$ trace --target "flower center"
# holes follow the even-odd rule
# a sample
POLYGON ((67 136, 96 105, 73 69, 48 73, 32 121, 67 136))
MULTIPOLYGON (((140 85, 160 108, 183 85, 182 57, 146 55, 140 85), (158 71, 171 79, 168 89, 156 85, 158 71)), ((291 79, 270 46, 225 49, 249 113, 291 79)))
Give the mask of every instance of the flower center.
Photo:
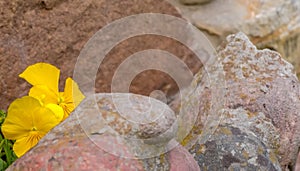
POLYGON ((27 140, 27 144, 28 142, 31 147, 37 144, 39 140, 44 136, 42 135, 37 131, 31 131, 29 134, 29 136, 27 140))
POLYGON ((33 131, 37 131, 37 129, 38 128, 34 127, 30 130, 33 131))
POLYGON ((59 104, 60 104, 64 102, 64 97, 60 95, 59 94, 58 103, 59 104))

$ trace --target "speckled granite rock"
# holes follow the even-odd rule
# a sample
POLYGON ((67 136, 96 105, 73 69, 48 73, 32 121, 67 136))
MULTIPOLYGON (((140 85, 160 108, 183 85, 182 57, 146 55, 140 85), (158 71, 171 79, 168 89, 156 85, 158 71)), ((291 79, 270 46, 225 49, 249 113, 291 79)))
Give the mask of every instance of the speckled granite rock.
POLYGON ((174 115, 168 106, 157 100, 143 96, 131 94, 97 94, 85 99, 72 115, 48 134, 31 150, 15 162, 8 170, 94 170, 170 170, 178 171, 185 170, 198 171, 199 167, 193 157, 187 150, 173 140, 175 129, 170 128, 174 122, 174 115), (155 132, 159 127, 161 132, 155 132))
MULTIPOLYGON (((221 170, 226 169, 279 170, 292 169, 295 165, 300 144, 300 115, 299 111, 300 107, 300 85, 296 76, 293 72, 293 66, 287 62, 276 52, 268 50, 257 50, 244 33, 237 33, 239 34, 227 36, 227 40, 218 51, 219 59, 214 66, 222 66, 224 70, 226 84, 225 99, 223 110, 219 110, 218 114, 221 119, 214 121, 219 122, 215 132, 212 131, 210 137, 206 140, 202 142, 203 134, 208 134, 204 131, 206 122, 208 121, 207 116, 216 114, 211 112, 211 109, 221 104, 211 103, 212 95, 217 89, 207 84, 211 79, 213 83, 216 76, 207 77, 209 76, 196 77, 194 81, 198 83, 196 89, 192 88, 192 93, 197 93, 200 100, 199 114, 189 134, 181 142, 194 156, 202 170, 211 169, 221 170)), ((191 109, 182 107, 182 112, 191 115, 191 109)), ((190 124, 179 121, 179 132, 184 128, 184 124, 190 124)), ((190 105, 193 101, 183 101, 182 106, 190 105)), ((220 103, 224 103, 223 96, 219 96, 220 103)), ((185 95, 191 94, 190 90, 188 90, 185 95)))
POLYGON ((103 145, 114 144, 116 148, 122 148, 124 151, 129 150, 121 144, 118 144, 111 139, 108 141, 102 141, 102 139, 98 139, 98 141, 92 141, 86 137, 75 137, 73 138, 67 138, 57 139, 53 142, 51 146, 46 146, 41 143, 34 149, 30 152, 26 154, 21 158, 14 163, 6 170, 22 170, 26 171, 33 170, 54 170, 52 171, 61 170, 119 170, 142 170, 142 164, 136 160, 130 159, 120 158, 116 156, 105 151, 95 144, 95 143, 103 145))
POLYGON ((187 150, 180 146, 178 146, 167 153, 158 157, 141 160, 126 158, 122 158, 114 155, 104 150, 97 145, 115 145, 115 148, 123 149, 123 152, 127 151, 126 155, 129 155, 128 148, 122 144, 119 144, 111 139, 108 141, 93 137, 96 139, 93 142, 86 137, 75 137, 73 138, 66 138, 57 140, 55 144, 51 146, 37 146, 34 150, 15 162, 15 163, 6 170, 22 170, 26 171, 33 170, 47 170, 51 171, 64 170, 112 170, 110 171, 119 170, 146 170, 144 171, 152 170, 165 170, 180 171, 184 170, 199 171, 199 167, 187 150))
POLYGON ((298 76, 300 76, 300 62, 299 58, 300 48, 300 1, 294 0, 233 0, 229 1, 221 0, 215 0, 208 4, 200 5, 183 5, 178 2, 178 0, 168 0, 173 4, 181 11, 182 15, 190 21, 208 36, 215 45, 219 45, 226 37, 227 35, 241 31, 245 33, 258 48, 270 48, 276 50, 285 58, 294 65, 298 76))

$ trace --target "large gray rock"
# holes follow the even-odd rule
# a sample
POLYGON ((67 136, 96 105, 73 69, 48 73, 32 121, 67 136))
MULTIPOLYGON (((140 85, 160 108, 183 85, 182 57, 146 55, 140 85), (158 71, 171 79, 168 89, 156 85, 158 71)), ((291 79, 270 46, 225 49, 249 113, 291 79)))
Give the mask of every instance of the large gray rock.
MULTIPOLYGON (((203 77, 196 77, 194 87, 187 90, 183 96, 195 95, 183 101, 180 113, 187 115, 193 115, 194 111, 199 111, 196 121, 187 119, 190 116, 182 116, 179 120, 179 140, 194 156, 202 170, 211 169, 221 170, 226 169, 242 169, 269 170, 292 169, 295 165, 300 144, 300 98, 300 85, 296 76, 293 71, 293 66, 280 57, 279 53, 269 50, 257 50, 244 33, 227 36, 227 41, 218 50, 219 59, 214 66, 223 68, 225 77, 216 75, 213 73, 208 76, 203 70, 203 77), (223 90, 214 85, 218 80, 222 80, 226 82, 225 92, 225 96, 219 93, 218 102, 213 102, 213 93, 223 90), (191 125, 189 134, 182 140, 181 133, 186 129, 186 125, 191 125), (186 107, 184 106, 191 106, 196 100, 200 100, 199 109, 186 107), (212 127, 210 131, 210 135, 207 139, 207 126, 212 127), (220 110, 211 110, 215 108, 220 110), (223 109, 219 108, 223 105, 223 109)), ((173 108, 176 109, 176 104, 173 104, 173 108)), ((221 81, 219 85, 224 85, 221 81)))

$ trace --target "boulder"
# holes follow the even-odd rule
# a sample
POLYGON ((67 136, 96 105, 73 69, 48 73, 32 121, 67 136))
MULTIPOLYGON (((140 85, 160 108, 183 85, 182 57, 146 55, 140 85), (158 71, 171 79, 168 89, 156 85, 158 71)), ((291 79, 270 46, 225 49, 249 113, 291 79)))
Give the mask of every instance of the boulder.
MULTIPOLYGON (((205 70, 202 71, 202 76, 194 78, 196 83, 184 92, 183 97, 189 97, 181 103, 179 119, 178 141, 190 151, 202 170, 246 169, 263 170, 279 170, 294 169, 300 145, 300 126, 299 122, 300 94, 300 84, 293 70, 293 66, 282 58, 279 53, 266 49, 262 50, 258 50, 242 32, 237 34, 228 36, 225 43, 218 50, 218 61, 214 64, 215 68, 221 67, 225 75, 217 75, 213 72, 209 75, 205 74, 205 70), (200 98, 199 109, 184 106, 192 106, 200 98), (186 131, 186 125, 191 125, 189 134, 185 136, 181 135, 186 131), (218 100, 213 100, 216 95, 218 100), (219 86, 225 85, 224 89, 219 86), (218 83, 219 87, 214 85, 218 83), (198 112, 195 116, 195 111, 198 112)), ((172 108, 176 109, 176 103, 174 103, 172 108)))
MULTIPOLYGON (((61 74, 60 89, 62 90, 65 80, 68 76, 72 76, 78 55, 85 44, 99 29, 116 20, 131 15, 143 13, 162 13, 180 17, 179 14, 173 6, 166 2, 161 0, 148 0, 144 1, 136 0, 87 0, 83 2, 80 0, 69 1, 63 0, 31 0, 27 1, 15 0, 5 0, 0 2, 0 79, 0 100, 1 98, 0 108, 5 110, 13 100, 28 93, 29 85, 22 79, 17 77, 27 67, 32 64, 39 62, 46 62, 52 64, 61 69, 61 74)), ((147 49, 160 49, 168 51, 179 57, 183 62, 184 60, 193 72, 196 72, 202 64, 189 49, 178 42, 166 37, 157 35, 144 35, 131 38, 121 42, 114 47, 106 57, 99 68, 96 81, 96 92, 111 92, 111 81, 114 73, 120 64, 129 56, 135 53, 147 49)), ((141 73, 133 80, 130 88, 130 92, 138 94, 148 95, 154 90, 160 90, 169 96, 179 90, 176 84, 169 75, 159 71, 150 70, 141 73)))

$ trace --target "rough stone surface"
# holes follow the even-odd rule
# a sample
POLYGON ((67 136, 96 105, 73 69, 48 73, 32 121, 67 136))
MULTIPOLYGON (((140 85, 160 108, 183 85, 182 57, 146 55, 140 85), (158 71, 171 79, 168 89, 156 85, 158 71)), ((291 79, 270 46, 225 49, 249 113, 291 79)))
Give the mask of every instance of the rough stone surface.
MULTIPOLYGON (((68 76, 72 76, 75 63, 81 49, 91 36, 104 26, 113 21, 130 15, 142 13, 160 13, 169 14, 175 16, 180 16, 174 7, 165 1, 157 0, 85 0, 84 2, 80 0, 69 1, 65 0, 30 0, 26 1, 18 0, 1 0, 0 5, 0 81, 0 108, 5 110, 13 100, 26 94, 29 89, 29 85, 18 76, 26 67, 37 62, 46 62, 54 65, 61 69, 61 76, 60 89, 64 87, 64 81, 68 76)), ((111 80, 115 70, 126 58, 136 52, 147 49, 160 49, 168 51, 181 58, 190 67, 192 71, 196 72, 201 64, 189 49, 178 42, 162 36, 146 35, 131 38, 118 44, 106 57, 99 69, 96 81, 96 92, 111 92, 111 80)), ((138 94, 148 95, 154 90, 161 90, 168 95, 175 93, 178 89, 175 82, 167 74, 154 70, 141 73, 133 80, 129 91, 138 94)))
POLYGON ((213 135, 210 139, 203 144, 197 144, 189 150, 192 154, 195 154, 195 160, 197 160, 199 165, 202 170, 257 170, 261 171, 268 170, 281 170, 280 166, 274 153, 267 148, 263 143, 261 143, 259 138, 250 133, 247 133, 235 127, 227 126, 220 126, 213 135))
POLYGON ((7 169, 8 170, 47 170, 51 171, 62 170, 112 170, 110 171, 119 170, 165 170, 180 171, 184 170, 199 171, 199 167, 193 158, 185 148, 178 146, 167 153, 158 157, 141 160, 118 157, 102 149, 100 145, 113 145, 117 148, 121 149, 129 155, 128 147, 124 146, 124 144, 118 144, 118 142, 113 139, 103 139, 95 136, 92 142, 88 137, 75 137, 73 138, 68 138, 57 140, 56 143, 51 146, 44 146, 40 144, 30 152, 26 154, 7 169))
POLYGON ((204 5, 183 5, 178 2, 178 0, 168 0, 171 2, 177 7, 183 16, 205 33, 208 37, 215 45, 219 45, 225 39, 227 35, 241 31, 245 33, 258 48, 269 48, 277 51, 286 59, 294 65, 298 76, 300 72, 300 62, 299 58, 300 48, 300 37, 299 39, 300 31, 300 1, 294 0, 231 0, 233 1, 216 0, 204 5))
POLYGON ((46 146, 40 143, 35 149, 28 153, 18 160, 11 166, 7 170, 71 170, 143 170, 142 164, 139 161, 131 159, 121 158, 110 153, 105 151, 95 144, 101 145, 114 144, 116 148, 120 148, 124 149, 123 151, 129 150, 123 145, 115 142, 111 139, 110 141, 103 141, 99 138, 95 141, 96 137, 93 142, 87 137, 75 137, 73 138, 65 138, 57 140, 50 146, 46 146))
MULTIPOLYGON (((49 140, 64 138, 73 138, 74 136, 105 135, 120 137, 121 142, 130 144, 132 152, 137 156, 145 158, 154 156, 158 151, 162 153, 175 146, 175 144, 165 148, 165 144, 168 144, 175 136, 177 129, 177 123, 173 111, 165 104, 157 100, 143 96, 123 93, 116 93, 114 94, 98 94, 85 99, 76 110, 73 115, 52 130, 51 133, 44 137, 41 141, 43 144, 47 144, 42 141, 52 142, 49 140), (158 149, 159 145, 163 148, 158 149)), ((114 154, 118 154, 122 152, 116 149, 107 149, 112 151, 117 150, 114 154)))
POLYGON ((279 160, 283 168, 295 165, 295 157, 297 156, 300 139, 299 129, 300 131, 299 116, 300 100, 299 98, 300 88, 299 82, 293 71, 293 66, 282 59, 278 53, 267 50, 256 50, 246 37, 239 33, 237 36, 230 36, 227 41, 229 42, 223 50, 220 50, 220 54, 223 58, 223 63, 226 75, 227 84, 229 87, 227 105, 229 108, 234 109, 242 106, 247 110, 255 114, 257 112, 263 112, 266 117, 272 120, 273 125, 280 131, 280 147, 278 150, 279 160), (235 82, 240 83, 244 82, 245 84, 236 85, 235 82), (236 50, 240 48, 240 52, 236 50), (249 90, 245 90, 247 86, 249 90), (234 62, 233 67, 232 62, 234 62))
MULTIPOLYGON (((216 91, 216 87, 211 87, 207 82, 215 83, 215 76, 208 77, 204 76, 194 79, 198 83, 195 89, 188 90, 184 96, 196 92, 198 97, 187 101, 183 101, 182 106, 187 106, 197 99, 201 99, 198 118, 195 123, 191 122, 193 126, 190 132, 181 143, 194 155, 202 170, 210 168, 217 168, 217 170, 228 169, 242 169, 269 170, 292 169, 295 165, 300 144, 300 126, 299 122, 300 94, 300 85, 296 76, 293 72, 293 66, 287 62, 276 52, 269 50, 257 50, 244 33, 227 36, 227 42, 222 45, 218 50, 219 59, 215 65, 224 69, 224 75, 226 83, 225 96, 219 96, 220 103, 226 101, 223 105, 223 110, 218 110, 219 120, 218 126, 215 132, 211 132, 211 137, 204 141, 202 141, 206 123, 209 119, 207 116, 216 114, 210 110, 218 105, 211 102, 212 96, 212 92, 216 91), (215 148, 209 146, 213 143, 217 150, 211 151, 215 148), (226 142, 227 146, 223 146, 221 142, 226 142), (209 156, 214 159, 208 160, 209 156), (257 160, 262 162, 253 162, 257 160), (218 161, 218 164, 212 161, 218 161)), ((182 107, 182 113, 190 114, 194 110, 182 107)), ((181 121, 179 121, 179 133, 183 126, 181 121)))
MULTIPOLYGON (((168 107, 168 106, 152 98, 130 94, 116 94, 112 96, 112 94, 98 94, 94 97, 90 97, 84 100, 78 108, 62 123, 56 127, 41 140, 36 147, 35 147, 19 159, 12 165, 7 170, 84 170, 171 170, 178 171, 185 170, 198 171, 199 167, 196 162, 186 149, 177 143, 173 145, 167 141, 163 144, 156 143, 156 147, 143 146, 145 152, 162 148, 166 148, 171 145, 172 148, 159 155, 154 155, 148 158, 135 158, 136 146, 143 145, 135 143, 135 141, 130 142, 115 135, 123 135, 131 136, 138 133, 132 132, 125 132, 122 134, 118 134, 118 128, 114 127, 110 127, 104 115, 115 117, 116 125, 121 124, 121 122, 117 121, 122 111, 116 118, 116 108, 112 106, 112 97, 116 95, 115 104, 129 105, 123 98, 136 99, 132 101, 132 107, 140 109, 149 109, 149 100, 154 110, 162 108, 162 106, 168 107), (104 109, 107 113, 103 114, 104 109)), ((122 123, 125 128, 132 126, 130 123, 122 123)), ((146 117, 141 113, 136 117, 141 118, 146 117)), ((160 123, 162 120, 156 120, 151 123, 160 123)), ((168 126, 168 123, 161 123, 162 126, 168 126)))

